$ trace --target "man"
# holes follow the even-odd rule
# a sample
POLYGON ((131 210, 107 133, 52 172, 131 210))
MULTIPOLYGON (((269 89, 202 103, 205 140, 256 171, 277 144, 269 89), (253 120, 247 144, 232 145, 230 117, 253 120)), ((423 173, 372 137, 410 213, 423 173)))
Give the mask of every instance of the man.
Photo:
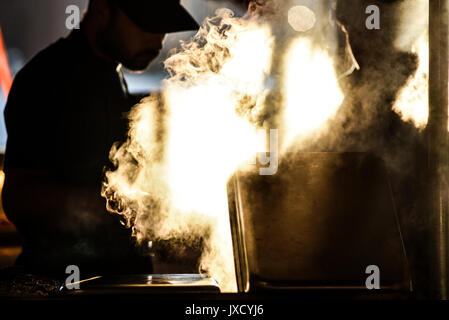
POLYGON ((83 277, 97 274, 148 273, 152 271, 151 260, 133 243, 129 231, 121 225, 118 216, 107 213, 104 200, 100 195, 103 170, 109 165, 108 154, 113 143, 126 139, 127 127, 126 114, 135 102, 129 95, 120 69, 121 65, 133 71, 144 70, 159 53, 165 34, 169 32, 197 29, 198 25, 177 0, 152 1, 148 0, 91 0, 79 30, 73 31, 67 38, 59 40, 33 58, 16 76, 4 111, 8 137, 4 167, 6 177, 3 193, 4 210, 7 216, 15 225, 24 238, 23 249, 16 263, 28 272, 59 277, 65 276, 65 268, 69 265, 77 265, 83 277))

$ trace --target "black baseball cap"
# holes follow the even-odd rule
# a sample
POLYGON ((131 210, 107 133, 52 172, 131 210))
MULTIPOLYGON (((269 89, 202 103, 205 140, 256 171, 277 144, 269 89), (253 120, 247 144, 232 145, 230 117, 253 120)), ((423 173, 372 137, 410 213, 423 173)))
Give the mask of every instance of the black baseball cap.
POLYGON ((167 33, 194 30, 199 30, 199 25, 180 3, 180 0, 113 0, 119 8, 123 10, 128 17, 138 26, 144 31, 154 33, 167 33))

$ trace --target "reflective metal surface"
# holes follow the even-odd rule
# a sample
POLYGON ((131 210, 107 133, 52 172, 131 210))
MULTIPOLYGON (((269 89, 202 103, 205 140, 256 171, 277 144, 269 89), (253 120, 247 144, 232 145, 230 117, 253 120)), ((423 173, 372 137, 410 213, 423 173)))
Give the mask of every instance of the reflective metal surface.
POLYGON ((239 291, 251 291, 261 289, 328 288, 364 289, 367 276, 365 272, 368 265, 377 265, 380 270, 380 285, 382 289, 410 289, 410 283, 406 258, 396 216, 394 204, 385 168, 381 159, 362 153, 299 153, 290 155, 281 161, 277 174, 270 176, 260 176, 257 168, 238 172, 229 183, 228 190, 235 260, 239 291))
POLYGON ((61 292, 66 295, 81 295, 114 294, 150 294, 169 293, 173 294, 182 293, 219 293, 220 290, 216 281, 206 275, 198 274, 144 274, 140 275, 110 276, 101 276, 92 278, 85 281, 79 281, 80 289, 74 290, 68 290, 65 286, 61 288, 61 292))

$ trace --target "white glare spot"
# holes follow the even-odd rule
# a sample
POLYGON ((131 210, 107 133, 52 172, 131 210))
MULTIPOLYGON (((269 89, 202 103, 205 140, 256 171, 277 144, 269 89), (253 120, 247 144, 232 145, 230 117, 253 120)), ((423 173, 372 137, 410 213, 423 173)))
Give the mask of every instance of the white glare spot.
POLYGON ((288 14, 288 21, 292 28, 296 31, 300 32, 304 32, 309 30, 314 27, 316 20, 315 13, 308 8, 304 6, 294 6, 289 9, 288 14))

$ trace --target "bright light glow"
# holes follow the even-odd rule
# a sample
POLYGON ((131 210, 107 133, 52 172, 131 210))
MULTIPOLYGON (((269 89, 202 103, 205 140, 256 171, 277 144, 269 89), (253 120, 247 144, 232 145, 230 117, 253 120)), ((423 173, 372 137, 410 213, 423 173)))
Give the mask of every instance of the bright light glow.
POLYGON ((404 121, 410 121, 418 128, 422 129, 427 125, 428 117, 428 90, 429 68, 429 44, 427 34, 423 34, 414 44, 412 47, 412 52, 418 55, 418 67, 414 75, 409 79, 405 85, 399 92, 393 108, 394 111, 399 114, 404 121))
POLYGON ((293 144, 299 144, 302 139, 313 135, 317 136, 321 130, 325 129, 326 122, 335 114, 343 100, 343 94, 340 89, 337 79, 332 60, 328 53, 318 47, 314 47, 311 41, 306 38, 299 37, 293 41, 288 50, 284 62, 284 102, 285 106, 284 113, 284 124, 285 128, 282 140, 282 145, 284 149, 293 144))

